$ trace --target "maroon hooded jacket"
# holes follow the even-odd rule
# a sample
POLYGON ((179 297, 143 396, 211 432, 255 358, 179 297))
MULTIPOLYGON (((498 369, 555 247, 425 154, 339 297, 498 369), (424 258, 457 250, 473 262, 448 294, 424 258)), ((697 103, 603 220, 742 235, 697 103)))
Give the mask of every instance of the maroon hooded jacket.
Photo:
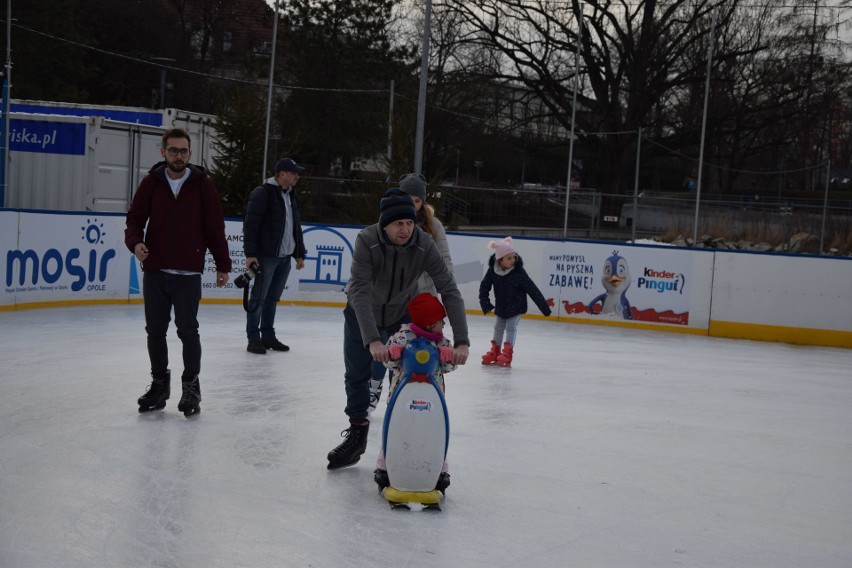
POLYGON ((125 244, 132 254, 137 244, 144 241, 150 253, 142 265, 142 271, 147 272, 169 269, 202 273, 204 269, 206 249, 210 250, 215 262, 217 272, 231 273, 232 266, 225 234, 224 218, 218 194, 211 180, 203 169, 189 164, 190 175, 175 198, 166 177, 166 166, 164 161, 154 165, 140 183, 126 216, 125 244))

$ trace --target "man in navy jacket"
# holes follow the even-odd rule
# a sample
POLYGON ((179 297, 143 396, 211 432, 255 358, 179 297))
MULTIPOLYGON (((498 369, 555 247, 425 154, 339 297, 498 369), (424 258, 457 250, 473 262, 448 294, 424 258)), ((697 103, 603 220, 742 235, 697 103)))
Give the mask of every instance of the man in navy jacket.
POLYGON ((243 226, 243 242, 247 269, 256 263, 260 268, 260 276, 251 289, 246 328, 248 340, 247 351, 257 354, 265 354, 267 350, 288 351, 289 347, 277 339, 274 324, 277 305, 284 291, 291 268, 291 259, 295 259, 297 271, 303 269, 306 253, 301 225, 299 199, 294 187, 304 169, 291 158, 282 158, 275 164, 275 175, 253 190, 249 196, 243 226))

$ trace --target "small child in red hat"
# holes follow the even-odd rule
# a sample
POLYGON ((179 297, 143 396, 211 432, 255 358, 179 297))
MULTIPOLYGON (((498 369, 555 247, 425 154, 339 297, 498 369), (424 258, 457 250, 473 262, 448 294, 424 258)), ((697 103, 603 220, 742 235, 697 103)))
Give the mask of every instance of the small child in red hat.
MULTIPOLYGON (((445 392, 444 373, 451 372, 458 367, 452 363, 452 342, 443 335, 444 319, 446 315, 445 308, 437 298, 428 292, 419 294, 408 303, 408 311, 412 322, 401 325, 399 331, 390 337, 387 342, 390 359, 385 365, 392 372, 388 397, 392 396, 401 378, 403 371, 400 360, 403 349, 408 342, 419 337, 432 341, 439 351, 441 361, 432 376, 443 392, 445 392)), ((383 452, 380 449, 374 476, 380 492, 389 484, 383 452)), ((446 460, 435 488, 443 493, 450 484, 450 477, 446 460)))

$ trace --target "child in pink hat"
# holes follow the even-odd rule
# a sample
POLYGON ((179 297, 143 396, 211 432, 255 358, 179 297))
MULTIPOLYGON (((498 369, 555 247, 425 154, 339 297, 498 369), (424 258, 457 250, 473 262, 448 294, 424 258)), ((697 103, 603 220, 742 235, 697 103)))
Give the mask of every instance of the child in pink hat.
POLYGON ((497 365, 505 367, 511 366, 518 325, 522 314, 527 313, 527 295, 531 298, 545 316, 551 315, 551 309, 541 292, 524 269, 522 260, 514 249, 512 237, 508 236, 501 240, 491 240, 487 246, 495 251, 488 261, 489 267, 480 285, 479 296, 481 308, 485 315, 494 310, 496 317, 491 348, 482 358, 482 365, 497 365), (495 303, 490 303, 490 291, 493 286, 495 303))

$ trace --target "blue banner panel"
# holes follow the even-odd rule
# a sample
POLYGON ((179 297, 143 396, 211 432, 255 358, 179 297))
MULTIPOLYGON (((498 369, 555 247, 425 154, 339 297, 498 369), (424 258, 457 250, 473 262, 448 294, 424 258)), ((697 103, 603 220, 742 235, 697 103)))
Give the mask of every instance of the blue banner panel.
POLYGON ((26 120, 10 119, 9 146, 11 151, 54 154, 75 155, 85 155, 86 147, 86 124, 82 123, 51 122, 39 120, 26 120))

